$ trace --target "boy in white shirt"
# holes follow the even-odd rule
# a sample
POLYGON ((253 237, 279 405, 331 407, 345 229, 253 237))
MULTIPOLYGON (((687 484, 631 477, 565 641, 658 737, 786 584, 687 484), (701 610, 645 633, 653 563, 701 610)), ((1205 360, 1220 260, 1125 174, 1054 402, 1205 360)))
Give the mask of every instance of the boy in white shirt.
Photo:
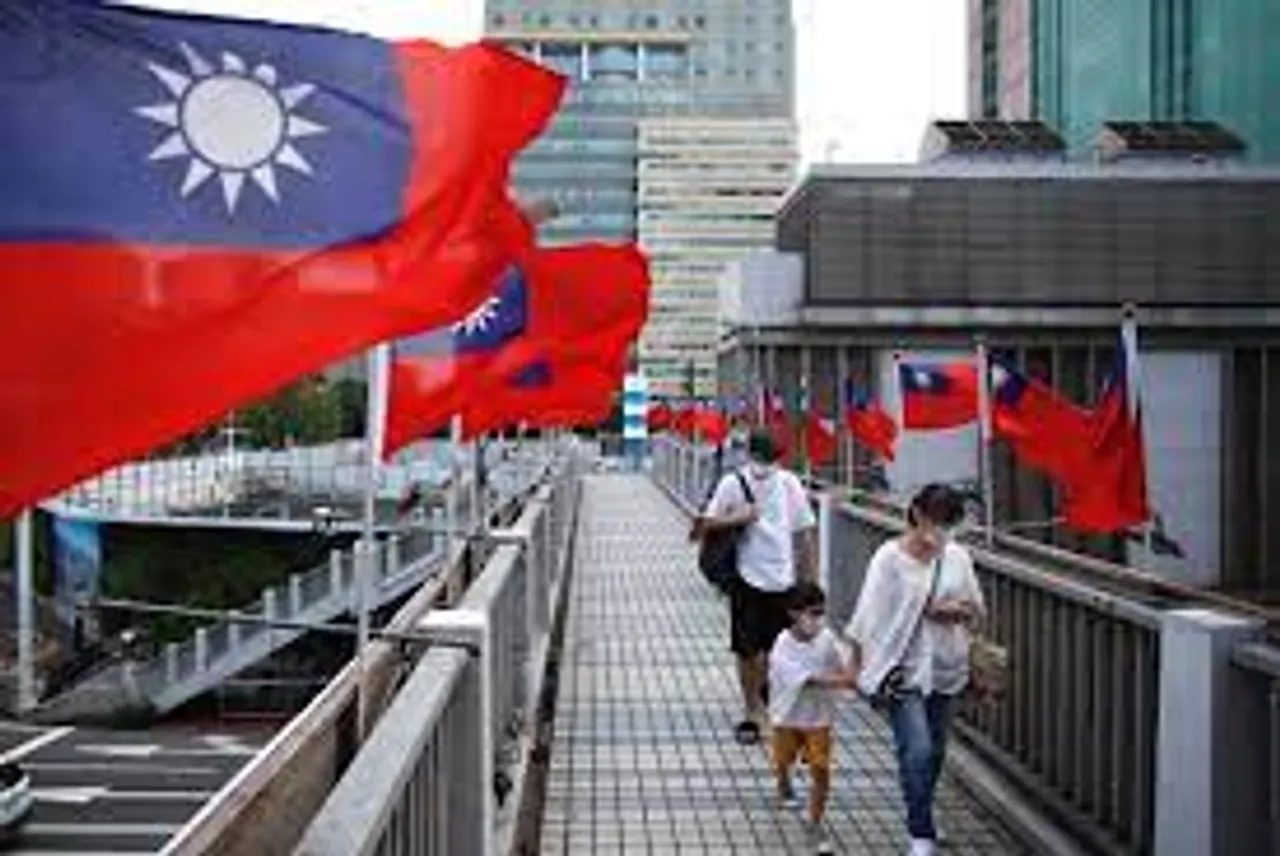
POLYGON ((769 656, 769 711, 772 728, 772 743, 779 804, 785 806, 795 801, 791 786, 791 768, 802 751, 807 761, 812 781, 808 813, 810 843, 816 854, 830 854, 835 851, 822 823, 830 788, 832 729, 835 691, 854 687, 854 674, 844 665, 836 635, 825 626, 825 595, 818 585, 805 581, 797 584, 790 594, 790 626, 778 635, 769 656))

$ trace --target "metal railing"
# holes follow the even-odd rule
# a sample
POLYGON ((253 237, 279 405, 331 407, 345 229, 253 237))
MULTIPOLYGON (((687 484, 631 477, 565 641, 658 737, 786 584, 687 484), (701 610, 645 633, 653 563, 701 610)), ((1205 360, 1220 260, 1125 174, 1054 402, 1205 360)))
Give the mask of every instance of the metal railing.
MULTIPOLYGON (((989 609, 988 634, 1009 650, 1012 667, 1007 695, 997 703, 964 706, 955 727, 973 749, 1048 810, 1081 841, 1100 854, 1147 854, 1155 852, 1160 800, 1160 730, 1173 727, 1161 702, 1168 699, 1164 682, 1171 669, 1186 683, 1185 664, 1163 662, 1161 655, 1168 614, 1194 600, 1155 596, 1147 579, 1137 575, 1127 587, 1114 567, 1100 575, 1097 561, 1002 534, 991 548, 972 537, 970 546, 989 609)), ((868 561, 880 544, 905 528, 903 510, 894 502, 859 493, 856 502, 834 501, 835 490, 816 500, 822 511, 824 574, 832 621, 842 626, 852 614, 868 561)), ((1280 849, 1280 651, 1251 643, 1237 654, 1237 663, 1248 672, 1257 705, 1267 704, 1268 797, 1271 853, 1280 849)), ((700 505, 710 492, 715 474, 710 452, 664 437, 653 441, 653 474, 658 483, 689 511, 700 505)), ((1243 628, 1260 626, 1258 621, 1235 616, 1243 628)), ((1165 812, 1177 801, 1165 800, 1165 812)))
POLYGON ((512 527, 492 533, 496 546, 484 569, 454 608, 429 611, 416 627, 429 646, 294 851, 300 854, 436 854, 491 853, 509 850, 532 747, 532 726, 546 661, 554 616, 562 598, 572 546, 582 459, 572 456, 564 459, 550 484, 539 490, 512 527))
MULTIPOLYGON (((1006 696, 999 703, 964 706, 955 727, 978 750, 1027 791, 1031 791, 1099 852, 1147 853, 1152 851, 1161 611, 1137 601, 1053 573, 972 543, 970 547, 988 608, 987 633, 1008 650, 1014 667, 1006 696)), ((837 505, 830 524, 833 564, 829 574, 832 619, 842 624, 850 617, 871 555, 886 540, 904 529, 902 516, 851 504, 837 505)))
POLYGON ((1258 768, 1252 772, 1266 783, 1260 803, 1262 818, 1267 827, 1261 839, 1269 845, 1268 852, 1274 854, 1280 853, 1280 645, 1258 641, 1239 645, 1234 652, 1233 661, 1247 683, 1248 701, 1265 724, 1265 738, 1260 744, 1251 745, 1258 768))

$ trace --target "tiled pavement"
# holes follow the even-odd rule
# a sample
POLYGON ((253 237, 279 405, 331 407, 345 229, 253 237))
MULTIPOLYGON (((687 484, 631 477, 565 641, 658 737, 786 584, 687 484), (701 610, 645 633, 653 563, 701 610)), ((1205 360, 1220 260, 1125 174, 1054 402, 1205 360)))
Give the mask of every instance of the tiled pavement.
MULTIPOLYGON (((584 490, 579 564, 573 583, 559 685, 553 754, 542 840, 543 856, 603 854, 804 854, 800 816, 773 809, 770 770, 762 748, 735 745, 730 732, 739 709, 734 670, 727 648, 727 611, 697 572, 684 518, 642 475, 590 476, 584 490)), ((897 854, 906 852, 895 767, 886 727, 864 704, 850 700, 841 706, 835 780, 828 816, 839 853, 897 854)), ((940 822, 950 842, 942 853, 966 856, 1025 854, 998 822, 950 781, 945 781, 939 798, 940 822)))

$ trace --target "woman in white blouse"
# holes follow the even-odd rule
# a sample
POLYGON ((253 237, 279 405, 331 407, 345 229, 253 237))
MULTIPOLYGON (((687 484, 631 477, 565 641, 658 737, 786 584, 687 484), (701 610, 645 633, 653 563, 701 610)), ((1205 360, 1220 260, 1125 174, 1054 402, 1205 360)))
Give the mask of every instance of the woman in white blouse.
POLYGON ((860 690, 888 711, 895 740, 913 856, 932 856, 938 836, 933 817, 934 795, 944 759, 947 731, 954 700, 968 685, 970 636, 986 613, 970 552, 951 538, 954 529, 964 518, 962 497, 946 485, 934 484, 924 487, 909 503, 907 532, 883 544, 870 561, 854 615, 845 630, 860 690))

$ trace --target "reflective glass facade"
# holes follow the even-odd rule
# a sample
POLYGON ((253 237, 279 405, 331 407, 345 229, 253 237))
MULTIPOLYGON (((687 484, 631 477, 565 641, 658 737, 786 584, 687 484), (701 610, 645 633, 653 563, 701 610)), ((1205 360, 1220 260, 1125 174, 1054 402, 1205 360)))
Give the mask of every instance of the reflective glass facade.
POLYGON ((1104 121, 1119 119, 1196 119, 1217 121, 1244 138, 1254 160, 1274 162, 1280 159, 1280 35, 1280 2, 1265 0, 1143 0, 1123 3, 1099 0, 970 0, 970 110, 973 115, 999 115, 1005 118, 1040 118, 1059 130, 1075 150, 1087 149, 1104 121))

